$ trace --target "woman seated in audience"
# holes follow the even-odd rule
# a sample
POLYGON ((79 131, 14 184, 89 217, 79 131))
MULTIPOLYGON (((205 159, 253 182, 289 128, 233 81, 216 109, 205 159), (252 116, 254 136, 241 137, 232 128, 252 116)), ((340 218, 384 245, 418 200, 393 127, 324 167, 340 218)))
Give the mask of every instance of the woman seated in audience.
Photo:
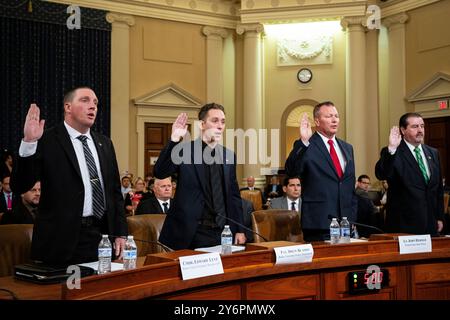
POLYGON ((134 185, 134 190, 128 192, 126 196, 125 197, 125 211, 127 215, 134 215, 134 211, 135 211, 140 201, 147 199, 152 195, 146 191, 146 182, 142 178, 138 177, 135 182, 134 185))

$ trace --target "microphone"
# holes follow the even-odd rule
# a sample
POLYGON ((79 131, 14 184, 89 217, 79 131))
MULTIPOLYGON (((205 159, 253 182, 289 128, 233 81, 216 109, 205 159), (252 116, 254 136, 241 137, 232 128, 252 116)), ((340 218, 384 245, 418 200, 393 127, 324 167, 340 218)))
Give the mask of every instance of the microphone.
MULTIPOLYGON (((152 241, 139 239, 133 238, 134 240, 139 242, 151 244, 155 244, 163 248, 165 252, 171 252, 175 250, 165 245, 158 241, 152 241)), ((114 238, 121 238, 126 239, 126 236, 108 235, 114 238)))
POLYGON ((217 213, 217 215, 226 219, 240 226, 246 230, 251 232, 257 235, 263 239, 264 241, 269 242, 266 238, 257 232, 252 229, 251 229, 240 223, 226 216, 222 215, 219 213, 217 213))
MULTIPOLYGON (((384 231, 374 226, 369 225, 348 220, 349 223, 352 224, 357 225, 355 226, 365 227, 370 229, 375 230, 383 234, 385 233, 384 231)), ((328 217, 329 220, 332 220, 332 218, 336 218, 339 222, 340 219, 337 217, 333 216, 329 214, 328 217)))

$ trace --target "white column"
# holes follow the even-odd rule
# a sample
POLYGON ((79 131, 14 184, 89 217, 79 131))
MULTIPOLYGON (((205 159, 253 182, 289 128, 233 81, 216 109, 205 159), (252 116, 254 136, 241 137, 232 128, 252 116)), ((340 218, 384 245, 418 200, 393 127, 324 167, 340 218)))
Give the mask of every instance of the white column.
POLYGON ((367 174, 375 181, 375 165, 379 158, 380 145, 379 140, 379 132, 380 128, 379 123, 379 105, 378 69, 378 44, 379 30, 374 29, 366 31, 366 114, 366 119, 368 119, 368 126, 365 131, 365 135, 367 158, 367 167, 365 172, 357 172, 357 174, 367 174))
POLYGON ((390 128, 394 125, 398 125, 398 120, 407 110, 407 102, 405 101, 406 93, 406 72, 405 49, 405 24, 408 19, 408 15, 405 13, 402 13, 383 19, 382 23, 388 28, 389 63, 388 61, 389 69, 388 73, 389 85, 388 93, 389 109, 389 116, 390 128))
MULTIPOLYGON (((261 33, 264 29, 263 25, 259 24, 239 24, 236 29, 237 33, 244 36, 243 95, 243 106, 244 130, 253 129, 257 131, 262 128, 262 92, 261 39, 261 33)), ((257 187, 265 184, 265 177, 260 175, 261 164, 244 164, 244 179, 249 176, 255 177, 257 187)), ((246 154, 248 160, 248 148, 246 148, 246 154)))
POLYGON ((223 89, 224 85, 223 76, 223 40, 229 35, 226 29, 208 26, 206 26, 201 30, 206 37, 206 44, 207 76, 206 78, 207 82, 207 92, 206 96, 207 102, 215 102, 221 104, 224 102, 223 95, 223 89))
POLYGON ((347 41, 346 70, 346 125, 347 141, 353 145, 354 151, 356 173, 363 173, 367 172, 367 150, 368 146, 365 137, 366 130, 371 127, 369 124, 372 119, 369 119, 366 110, 366 46, 365 29, 363 25, 366 21, 366 17, 350 17, 342 19, 341 24, 346 30, 347 41))
POLYGON ((130 47, 129 32, 129 28, 135 24, 135 20, 132 16, 114 13, 109 12, 105 19, 112 24, 111 41, 111 139, 113 140, 120 172, 125 170, 129 170, 130 143, 129 142, 130 121, 129 117, 130 99, 129 76, 130 72, 129 67, 129 51, 130 47))

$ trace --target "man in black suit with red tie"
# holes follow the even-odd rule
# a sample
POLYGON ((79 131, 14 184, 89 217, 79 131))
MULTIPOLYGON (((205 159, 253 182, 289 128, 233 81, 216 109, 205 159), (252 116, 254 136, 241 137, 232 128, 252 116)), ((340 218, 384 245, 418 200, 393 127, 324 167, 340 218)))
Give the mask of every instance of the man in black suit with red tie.
MULTIPOLYGON (((87 87, 79 87, 68 92, 64 98, 64 122, 44 132, 45 120, 40 120, 40 111, 37 105, 32 104, 27 114, 24 129, 24 137, 20 145, 18 161, 14 165, 12 179, 12 190, 18 194, 22 194, 29 190, 37 180, 41 180, 41 194, 38 212, 34 226, 31 253, 31 259, 51 264, 73 264, 97 260, 98 245, 102 234, 127 236, 127 225, 123 209, 123 197, 121 193, 119 173, 113 144, 109 138, 90 130, 96 118, 98 107, 98 100, 93 90, 87 87)), ((115 256, 121 256, 126 240, 122 238, 115 238, 115 256)))
POLYGON ((353 150, 351 145, 336 137, 339 125, 339 113, 332 102, 326 101, 315 106, 313 113, 316 131, 313 135, 311 126, 306 112, 302 117, 300 127, 300 139, 295 142, 292 150, 285 164, 287 176, 297 176, 301 178, 303 191, 301 213, 302 211, 301 222, 305 241, 315 241, 329 239, 329 226, 331 222, 328 217, 332 216, 338 218, 347 217, 349 221, 356 221, 357 201, 354 191, 355 181, 355 168, 353 150))
POLYGON ((443 186, 440 165, 439 154, 437 150, 423 143, 425 132, 423 117, 417 113, 406 113, 399 120, 399 128, 395 126, 391 129, 388 146, 382 149, 380 158, 376 165, 376 174, 377 178, 388 182, 386 210, 386 231, 400 233, 425 234, 436 235, 442 231, 444 215, 443 202, 443 186))
POLYGON ((236 178, 236 158, 234 153, 219 144, 225 127, 225 115, 223 106, 213 103, 205 104, 200 110, 198 117, 201 130, 201 138, 194 141, 180 142, 187 133, 187 115, 183 113, 179 115, 172 127, 171 139, 161 152, 154 168, 154 177, 163 179, 177 173, 178 179, 177 188, 171 211, 166 218, 158 241, 174 249, 198 248, 219 245, 221 241, 221 235, 224 225, 229 225, 234 236, 234 242, 238 244, 245 243, 246 240, 242 226, 242 203, 236 178))

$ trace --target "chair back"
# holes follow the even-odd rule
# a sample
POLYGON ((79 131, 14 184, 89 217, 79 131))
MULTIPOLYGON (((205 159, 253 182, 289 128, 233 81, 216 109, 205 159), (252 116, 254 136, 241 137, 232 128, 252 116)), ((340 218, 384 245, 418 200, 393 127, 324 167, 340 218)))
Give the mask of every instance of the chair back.
POLYGON ((166 218, 166 214, 145 214, 141 215, 136 215, 127 217, 128 227, 129 234, 134 236, 135 241, 137 246, 137 250, 138 256, 146 256, 147 254, 154 253, 164 252, 163 248, 156 244, 159 238, 162 227, 166 218))
POLYGON ((241 190, 240 193, 241 197, 252 202, 254 210, 262 210, 263 203, 262 202, 262 194, 260 190, 241 190))
POLYGON ((30 262, 30 253, 33 230, 33 224, 9 224, 7 225, 0 225, 0 277, 13 275, 14 271, 14 266, 20 264, 30 262))
MULTIPOLYGON (((260 234, 269 241, 280 241, 280 240, 296 242, 303 242, 303 236, 300 223, 300 216, 298 212, 290 210, 269 209, 271 210, 264 210, 254 211, 252 214, 252 226, 254 231, 260 234)), ((254 236, 255 242, 263 242, 264 240, 256 234, 254 236)))

